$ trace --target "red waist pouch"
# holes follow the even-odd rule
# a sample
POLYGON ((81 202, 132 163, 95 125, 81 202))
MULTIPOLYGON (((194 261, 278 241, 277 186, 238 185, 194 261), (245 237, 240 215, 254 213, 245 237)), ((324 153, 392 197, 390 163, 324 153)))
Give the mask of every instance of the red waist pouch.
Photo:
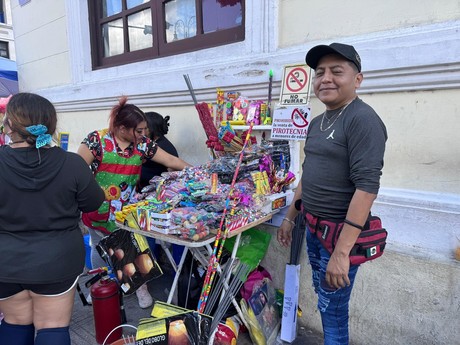
MULTIPOLYGON (((367 261, 373 260, 379 257, 383 254, 386 243, 387 235, 387 231, 382 226, 381 220, 379 217, 370 215, 364 227, 351 250, 349 256, 351 265, 356 265, 361 264, 367 261)), ((307 212, 306 217, 309 227, 311 233, 315 234, 325 248, 332 254, 341 232, 343 228, 344 223, 325 219, 318 218, 307 212)))

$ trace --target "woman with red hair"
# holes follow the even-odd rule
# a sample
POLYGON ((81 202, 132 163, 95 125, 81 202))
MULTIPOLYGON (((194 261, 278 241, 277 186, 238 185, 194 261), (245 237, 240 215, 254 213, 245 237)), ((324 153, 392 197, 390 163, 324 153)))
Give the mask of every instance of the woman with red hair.
MULTIPOLYGON (((127 103, 127 97, 122 97, 117 105, 113 107, 110 115, 109 128, 91 132, 82 142, 78 151, 91 168, 97 181, 105 192, 106 198, 100 208, 96 211, 82 214, 82 221, 88 228, 91 239, 91 259, 93 267, 106 266, 96 251, 96 246, 102 237, 117 229, 114 213, 127 204, 140 176, 143 161, 150 160, 163 165, 173 170, 181 170, 190 165, 189 164, 159 148, 155 142, 146 136, 147 124, 145 114, 137 106, 127 103)), ((153 302, 145 284, 136 291, 140 307, 145 308, 149 307, 153 302)))

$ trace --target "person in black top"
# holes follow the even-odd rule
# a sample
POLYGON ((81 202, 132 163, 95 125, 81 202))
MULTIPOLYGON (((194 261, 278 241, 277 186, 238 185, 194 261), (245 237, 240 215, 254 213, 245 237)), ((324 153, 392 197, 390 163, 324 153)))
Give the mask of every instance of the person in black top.
MULTIPOLYGON (((165 136, 169 130, 169 122, 170 116, 163 117, 162 115, 156 112, 145 112, 148 130, 147 131, 147 136, 152 140, 156 142, 158 146, 171 155, 178 157, 178 153, 175 147, 165 136)), ((145 161, 142 166, 141 176, 139 180, 138 187, 139 191, 144 187, 148 185, 151 178, 155 176, 160 176, 163 172, 167 172, 169 169, 164 165, 151 161, 145 161)), ((173 244, 172 247, 172 255, 177 265, 179 263, 184 247, 179 245, 173 244)), ((155 239, 149 237, 148 242, 153 252, 156 245, 155 239)))
MULTIPOLYGON (((165 136, 168 132, 169 122, 170 117, 168 116, 164 117, 158 113, 154 112, 145 112, 148 127, 147 136, 152 140, 156 142, 158 146, 168 153, 174 156, 179 157, 177 150, 174 146, 165 136)), ((147 161, 143 163, 139 185, 139 187, 142 188, 148 185, 151 178, 155 176, 160 176, 164 172, 168 171, 168 167, 153 161, 147 161)))
POLYGON ((5 314, 0 326, 0 344, 43 345, 70 345, 69 323, 71 318, 77 281, 85 265, 85 247, 79 224, 81 212, 89 212, 97 210, 104 200, 105 196, 85 162, 79 155, 52 145, 52 137, 55 133, 57 122, 56 110, 49 100, 33 93, 18 93, 10 99, 3 122, 5 134, 9 137, 9 144, 0 147, 0 239, 1 246, 0 265, 0 310, 5 314))

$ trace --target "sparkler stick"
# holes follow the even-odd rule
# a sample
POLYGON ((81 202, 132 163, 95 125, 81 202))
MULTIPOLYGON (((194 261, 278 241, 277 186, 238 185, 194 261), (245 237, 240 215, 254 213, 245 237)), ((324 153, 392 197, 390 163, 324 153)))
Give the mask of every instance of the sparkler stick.
MULTIPOLYGON (((206 314, 210 316, 216 302, 221 294, 221 292, 224 287, 224 282, 227 281, 227 277, 230 277, 229 272, 231 271, 233 264, 234 259, 229 259, 226 264, 224 270, 221 272, 220 277, 221 279, 218 280, 214 288, 210 294, 204 310, 205 315, 206 314)), ((228 289, 228 284, 227 287, 228 289)))
MULTIPOLYGON (((232 300, 232 296, 234 296, 241 287, 246 279, 250 271, 250 269, 248 265, 240 263, 237 268, 235 274, 230 283, 228 287, 228 294, 219 304, 214 315, 213 321, 211 325, 211 330, 212 332, 217 328, 219 323, 228 309, 232 300)), ((243 318, 243 323, 248 326, 243 318)))

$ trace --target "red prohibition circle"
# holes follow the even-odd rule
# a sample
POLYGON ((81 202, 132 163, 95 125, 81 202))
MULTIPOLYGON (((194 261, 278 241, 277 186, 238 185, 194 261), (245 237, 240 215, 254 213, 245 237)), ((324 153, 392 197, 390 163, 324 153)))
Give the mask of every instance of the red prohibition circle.
POLYGON ((305 70, 299 67, 295 68, 289 72, 286 78, 286 86, 289 91, 293 92, 297 92, 301 90, 306 86, 308 79, 308 78, 307 74, 305 70), (296 85, 299 87, 290 87, 290 81, 293 81, 295 86, 296 85), (304 77, 302 82, 300 75, 301 73, 304 77))
POLYGON ((294 109, 291 115, 291 118, 295 127, 302 128, 306 127, 309 123, 301 112, 296 108, 297 109, 294 109), (300 119, 300 121, 297 121, 297 117, 301 118, 300 119), (300 122, 302 123, 299 123, 300 122))

